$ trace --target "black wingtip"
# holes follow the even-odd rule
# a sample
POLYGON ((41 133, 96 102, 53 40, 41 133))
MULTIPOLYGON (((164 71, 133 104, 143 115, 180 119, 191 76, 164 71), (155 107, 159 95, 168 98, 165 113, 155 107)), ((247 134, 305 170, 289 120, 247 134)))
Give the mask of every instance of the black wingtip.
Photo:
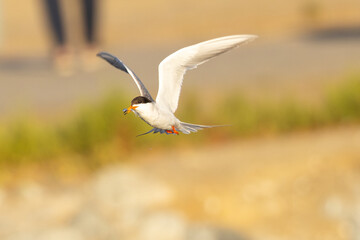
POLYGON ((127 73, 128 73, 127 69, 126 68, 122 62, 116 57, 110 54, 111 53, 104 52, 100 52, 95 55, 105 60, 112 65, 117 68, 127 73))
POLYGON ((96 56, 104 58, 107 56, 112 56, 112 55, 106 52, 102 52, 104 51, 97 53, 96 56))
POLYGON ((95 55, 99 57, 102 58, 110 63, 115 62, 116 57, 106 52, 100 52, 95 55))

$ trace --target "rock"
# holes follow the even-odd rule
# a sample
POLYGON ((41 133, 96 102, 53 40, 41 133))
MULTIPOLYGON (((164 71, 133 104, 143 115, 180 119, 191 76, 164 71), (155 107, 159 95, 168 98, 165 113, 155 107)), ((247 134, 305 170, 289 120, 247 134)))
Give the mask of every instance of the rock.
POLYGON ((137 240, 185 240, 186 238, 187 224, 185 220, 178 214, 170 212, 158 212, 148 216, 142 221, 135 238, 137 240))
POLYGON ((60 228, 47 229, 43 231, 18 232, 10 235, 10 236, 2 238, 2 239, 7 240, 65 240, 63 239, 70 240, 85 240, 85 239, 77 229, 64 227, 58 227, 60 228))
POLYGON ((6 198, 7 196, 6 191, 0 188, 0 210, 5 204, 6 198))
POLYGON ((43 188, 39 183, 33 182, 28 182, 20 187, 18 192, 20 197, 21 201, 27 202, 29 204, 38 204, 42 202, 45 193, 43 188))
POLYGON ((50 229, 40 233, 37 237, 36 240, 65 240, 63 239, 70 240, 83 240, 87 239, 85 238, 84 237, 78 229, 66 227, 59 227, 61 228, 50 229))
POLYGON ((187 235, 186 240, 246 240, 247 238, 232 230, 215 226, 204 225, 200 224, 192 224, 188 230, 188 234, 187 235))
POLYGON ((146 176, 142 173, 131 168, 119 167, 117 168, 107 169, 103 171, 96 177, 94 182, 93 182, 91 191, 95 202, 103 207, 107 207, 113 209, 119 209, 139 208, 143 209, 170 202, 173 197, 173 193, 169 187, 164 183, 155 180, 146 176))
POLYGON ((68 190, 57 191, 53 193, 47 197, 47 204, 42 211, 43 215, 42 220, 53 224, 57 224, 69 221, 69 219, 73 218, 80 210, 83 204, 86 199, 78 193, 74 191, 68 190))
POLYGON ((203 226, 193 226, 189 229, 186 240, 217 240, 215 233, 211 228, 203 226))
POLYGON ((83 237, 88 240, 97 239, 111 239, 112 233, 114 231, 111 227, 106 221, 106 220, 102 218, 91 209, 89 208, 84 208, 78 215, 73 218, 70 224, 73 227, 80 231, 83 237))

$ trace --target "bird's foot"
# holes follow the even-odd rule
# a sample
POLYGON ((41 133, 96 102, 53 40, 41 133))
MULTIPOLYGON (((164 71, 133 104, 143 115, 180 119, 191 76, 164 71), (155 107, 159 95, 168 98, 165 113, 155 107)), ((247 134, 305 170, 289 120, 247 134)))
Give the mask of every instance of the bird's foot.
POLYGON ((179 132, 174 128, 176 127, 172 126, 173 133, 177 135, 179 135, 179 132))
POLYGON ((172 126, 172 130, 165 130, 166 132, 170 134, 174 134, 179 135, 179 132, 174 128, 176 127, 172 126))

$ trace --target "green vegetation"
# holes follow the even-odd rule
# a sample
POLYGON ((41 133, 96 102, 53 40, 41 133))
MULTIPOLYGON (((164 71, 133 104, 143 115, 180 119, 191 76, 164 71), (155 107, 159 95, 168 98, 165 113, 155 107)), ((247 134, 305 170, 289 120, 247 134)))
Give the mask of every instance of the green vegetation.
POLYGON ((183 102, 185 111, 177 115, 190 122, 199 122, 207 118, 211 118, 213 122, 230 124, 232 126, 203 131, 199 134, 189 136, 185 135, 175 136, 149 135, 137 138, 134 136, 151 128, 133 116, 123 117, 122 109, 129 104, 128 98, 124 98, 122 94, 118 93, 111 94, 99 104, 83 108, 74 118, 59 125, 43 125, 37 121, 26 118, 22 118, 9 124, 3 124, 3 129, 0 129, 0 164, 8 166, 37 162, 45 162, 66 156, 75 156, 83 160, 86 165, 93 166, 103 162, 110 155, 117 159, 125 159, 128 154, 140 149, 185 144, 199 144, 220 139, 230 139, 249 136, 249 135, 287 132, 297 130, 309 129, 338 124, 360 123, 360 75, 346 79, 343 84, 334 88, 327 93, 322 103, 315 107, 302 104, 294 100, 285 99, 280 102, 252 102, 241 96, 234 94, 220 102, 216 109, 210 114, 194 110, 198 108, 194 104, 194 96, 184 98, 183 102))
POLYGON ((358 122, 360 118, 360 76, 353 76, 342 85, 334 89, 329 93, 325 102, 325 111, 324 115, 326 116, 328 122, 358 122))

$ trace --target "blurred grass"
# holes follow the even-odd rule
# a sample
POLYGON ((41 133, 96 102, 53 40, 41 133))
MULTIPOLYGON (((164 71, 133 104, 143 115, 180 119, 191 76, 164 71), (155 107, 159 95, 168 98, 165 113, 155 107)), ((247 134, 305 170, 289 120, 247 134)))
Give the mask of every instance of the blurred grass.
POLYGON ((360 79, 359 75, 357 76, 353 76, 348 79, 343 85, 339 86, 331 91, 328 95, 326 100, 325 111, 325 115, 328 122, 346 122, 344 123, 351 122, 358 122, 360 118, 360 79))
POLYGON ((292 131, 311 129, 339 124, 354 124, 360 122, 360 75, 354 75, 345 79, 341 84, 330 89, 325 96, 321 104, 314 106, 305 104, 293 99, 285 99, 277 102, 266 100, 254 102, 247 99, 236 91, 219 102, 217 107, 210 114, 202 111, 196 111, 201 107, 196 105, 196 94, 191 94, 184 99, 184 111, 177 114, 180 118, 187 122, 202 123, 204 119, 210 119, 215 123, 228 123, 233 126, 205 130, 198 134, 174 136, 156 135, 149 135, 137 138, 136 135, 149 130, 149 126, 142 122, 133 115, 125 118, 121 110, 129 104, 129 99, 122 94, 117 92, 109 94, 102 102, 84 107, 71 119, 59 125, 43 123, 30 118, 22 117, 8 124, 2 124, 0 131, 0 165, 15 166, 31 163, 43 162, 66 156, 79 156, 85 166, 95 166, 106 163, 111 159, 126 160, 130 154, 145 148, 157 148, 183 145, 188 144, 203 144, 213 141, 243 137, 259 134, 274 134, 292 131))

